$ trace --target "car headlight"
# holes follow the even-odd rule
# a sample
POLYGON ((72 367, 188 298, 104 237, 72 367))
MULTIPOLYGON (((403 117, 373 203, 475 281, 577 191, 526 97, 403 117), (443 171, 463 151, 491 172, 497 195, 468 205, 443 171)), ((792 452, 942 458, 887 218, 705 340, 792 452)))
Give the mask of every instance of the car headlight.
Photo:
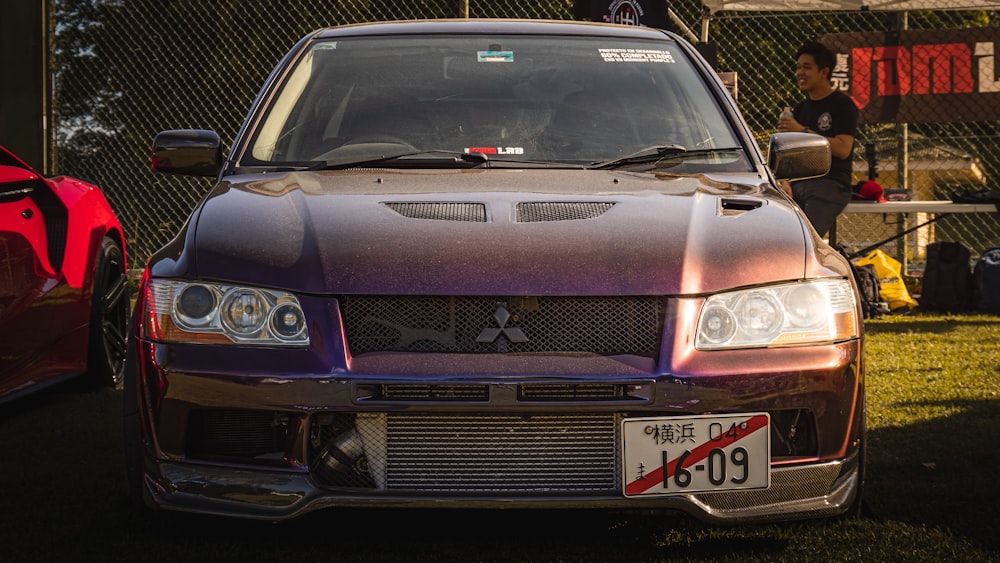
POLYGON ((847 279, 823 279, 735 291, 711 296, 704 302, 698 319, 695 347, 704 350, 802 345, 835 342, 857 337, 859 332, 857 321, 855 295, 847 279))
POLYGON ((309 342, 305 316, 297 298, 290 293, 268 289, 201 282, 191 282, 176 280, 150 280, 146 299, 146 314, 144 318, 144 334, 151 339, 166 342, 210 343, 279 346, 307 346, 309 342))

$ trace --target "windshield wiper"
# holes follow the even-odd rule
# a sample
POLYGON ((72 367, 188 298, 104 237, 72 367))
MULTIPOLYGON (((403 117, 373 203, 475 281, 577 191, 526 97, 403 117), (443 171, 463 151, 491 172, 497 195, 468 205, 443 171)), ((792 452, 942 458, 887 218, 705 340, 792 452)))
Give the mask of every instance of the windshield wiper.
POLYGON ((320 161, 302 168, 307 171, 330 170, 340 170, 392 163, 427 163, 429 159, 410 159, 409 157, 425 155, 444 155, 435 158, 435 166, 463 164, 473 168, 477 167, 486 168, 507 168, 514 166, 521 168, 586 168, 582 165, 557 162, 501 159, 491 159, 487 154, 480 152, 461 152, 439 149, 427 149, 393 154, 372 156, 359 159, 320 161))
POLYGON ((689 149, 681 145, 671 145, 651 146, 621 157, 605 161, 592 163, 590 168, 597 169, 611 169, 634 164, 654 163, 667 159, 688 158, 713 154, 738 152, 743 149, 736 147, 714 148, 704 149, 689 149))
POLYGON ((453 163, 465 162, 475 165, 484 165, 488 167, 488 157, 480 153, 457 153, 453 151, 431 149, 425 150, 408 151, 394 154, 385 154, 357 159, 353 159, 334 161, 321 161, 306 167, 306 171, 323 170, 338 170, 375 165, 403 159, 414 156, 425 155, 446 155, 451 158, 439 159, 453 163))

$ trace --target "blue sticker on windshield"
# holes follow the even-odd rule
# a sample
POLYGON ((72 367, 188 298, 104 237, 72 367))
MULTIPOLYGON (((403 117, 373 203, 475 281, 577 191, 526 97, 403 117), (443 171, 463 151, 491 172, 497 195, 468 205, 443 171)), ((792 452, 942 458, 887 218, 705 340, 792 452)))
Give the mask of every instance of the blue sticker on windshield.
POLYGON ((481 51, 477 52, 477 62, 514 62, 514 53, 511 51, 481 51))

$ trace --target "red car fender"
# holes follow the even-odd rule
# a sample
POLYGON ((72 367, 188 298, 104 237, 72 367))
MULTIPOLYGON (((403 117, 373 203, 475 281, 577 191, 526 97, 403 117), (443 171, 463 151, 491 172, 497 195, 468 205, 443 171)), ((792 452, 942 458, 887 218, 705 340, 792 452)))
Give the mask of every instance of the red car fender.
POLYGON ((68 210, 67 239, 63 275, 68 285, 78 288, 91 288, 94 270, 95 256, 103 238, 110 233, 121 243, 124 257, 124 239, 122 229, 102 192, 97 188, 84 182, 63 176, 50 178, 50 185, 68 210))
MULTIPOLYGON (((47 237, 44 218, 40 209, 31 198, 25 197, 14 205, 0 206, 0 224, 8 226, 10 230, 23 236, 30 246, 35 256, 39 258, 35 264, 36 272, 39 277, 56 277, 56 274, 48 258, 47 245, 47 237)), ((40 176, 29 171, 25 171, 25 177, 36 181, 40 176)))

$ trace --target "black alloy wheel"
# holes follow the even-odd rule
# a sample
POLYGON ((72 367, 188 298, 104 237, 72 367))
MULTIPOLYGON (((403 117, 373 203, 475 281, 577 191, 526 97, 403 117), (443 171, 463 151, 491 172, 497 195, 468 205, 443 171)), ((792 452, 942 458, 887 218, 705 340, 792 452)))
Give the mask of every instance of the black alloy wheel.
POLYGON ((106 237, 102 241, 96 260, 91 309, 88 360, 88 376, 90 384, 95 387, 103 387, 122 388, 130 308, 128 283, 123 252, 116 240, 106 237))

